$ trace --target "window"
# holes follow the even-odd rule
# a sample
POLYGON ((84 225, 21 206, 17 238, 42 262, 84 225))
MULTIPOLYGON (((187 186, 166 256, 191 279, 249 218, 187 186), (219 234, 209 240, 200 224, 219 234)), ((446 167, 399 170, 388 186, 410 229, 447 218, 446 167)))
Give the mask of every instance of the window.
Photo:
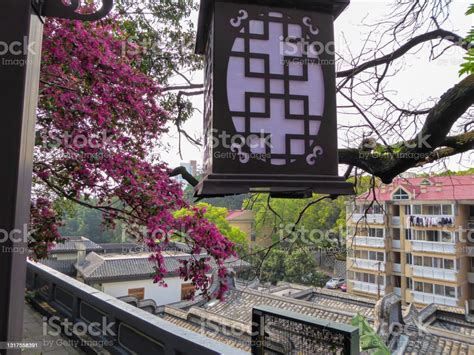
POLYGON ((408 200, 409 198, 409 196, 407 192, 400 188, 393 194, 393 200, 408 200))
POLYGON ((393 255, 393 262, 397 264, 400 264, 401 262, 401 253, 399 252, 394 252, 393 255))
POLYGON ((256 241, 256 234, 257 233, 253 232, 251 234, 251 241, 254 242, 256 241))
POLYGON ((424 283, 423 286, 423 292, 426 293, 432 294, 433 292, 433 284, 428 283, 424 283))
POLYGON ((436 295, 443 296, 444 296, 444 286, 442 285, 434 285, 434 290, 436 295))
POLYGON ((412 240, 412 230, 410 229, 406 229, 406 240, 412 240))
POLYGON ((420 256, 415 256, 413 257, 414 265, 421 266, 422 264, 422 257, 420 256))
POLYGON ((432 185, 430 181, 428 179, 424 179, 421 183, 420 185, 425 186, 430 186, 432 185))
POLYGON ((424 257, 423 260, 423 266, 428 267, 432 267, 433 265, 432 257, 424 257))
POLYGON ((444 267, 445 269, 454 270, 454 260, 449 259, 445 259, 444 262, 444 267))
POLYGON ((412 255, 409 253, 407 253, 406 256, 406 263, 408 264, 412 264, 412 255))
POLYGON ((411 209, 410 207, 412 206, 408 205, 405 205, 405 215, 411 215, 411 209))
POLYGON ((455 288, 450 286, 445 286, 445 295, 446 297, 450 297, 454 298, 456 297, 455 288))
POLYGON ((394 275, 396 276, 392 276, 393 280, 393 283, 394 287, 399 287, 397 288, 401 287, 401 276, 400 276, 394 275))
POLYGON ((369 228, 368 232, 370 237, 384 238, 384 230, 380 228, 369 228))
POLYGON ((452 242, 452 233, 444 231, 441 231, 441 242, 448 243, 452 242))
POLYGON ((441 215, 441 205, 428 205, 427 207, 426 205, 427 211, 428 213, 426 214, 433 215, 441 215))
POLYGON ((442 208, 443 215, 450 215, 454 214, 452 212, 452 205, 443 205, 442 208))
POLYGON ((437 231, 433 231, 429 230, 431 231, 426 231, 426 241, 433 242, 437 242, 438 240, 438 233, 437 231))
POLYGON ((417 215, 421 215, 422 213, 421 205, 413 205, 412 208, 412 214, 417 215))
POLYGON ((144 299, 144 295, 145 293, 144 288, 135 288, 131 289, 128 289, 128 296, 136 297, 137 299, 142 300, 144 299))
POLYGON ((393 231, 393 240, 400 240, 400 229, 398 228, 394 228, 393 231))
POLYGON ((382 214, 384 213, 383 208, 382 206, 376 203, 376 204, 373 205, 372 213, 375 214, 382 214))
POLYGON ((414 284, 414 290, 418 292, 423 292, 423 283, 421 282, 415 281, 414 284))
POLYGON ((189 283, 185 283, 181 285, 181 300, 188 300, 192 298, 194 294, 195 290, 195 288, 193 284, 189 283))
POLYGON ((436 268, 443 268, 443 260, 442 258, 438 258, 434 257, 433 260, 433 267, 436 268))
POLYGON ((407 287, 408 289, 412 289, 413 285, 412 283, 412 279, 408 277, 406 277, 406 281, 407 287))

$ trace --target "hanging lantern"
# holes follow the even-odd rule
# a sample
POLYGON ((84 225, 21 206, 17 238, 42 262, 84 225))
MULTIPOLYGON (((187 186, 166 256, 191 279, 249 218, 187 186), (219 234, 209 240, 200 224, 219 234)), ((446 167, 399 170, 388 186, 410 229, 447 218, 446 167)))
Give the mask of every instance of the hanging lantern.
POLYGON ((354 194, 353 187, 338 175, 334 38, 333 21, 348 4, 350 0, 340 1, 308 0, 290 1, 257 1, 250 4, 244 1, 222 1, 202 0, 201 5, 197 38, 196 53, 205 55, 204 135, 205 139, 204 176, 195 191, 197 197, 211 197, 253 192, 266 192, 278 197, 309 197, 313 192, 337 195, 354 194))

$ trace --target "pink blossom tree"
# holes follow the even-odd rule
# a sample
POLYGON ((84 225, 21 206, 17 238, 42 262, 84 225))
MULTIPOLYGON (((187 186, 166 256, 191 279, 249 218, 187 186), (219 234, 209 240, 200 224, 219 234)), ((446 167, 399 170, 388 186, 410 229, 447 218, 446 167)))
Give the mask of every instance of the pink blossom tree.
POLYGON ((189 206, 184 200, 180 186, 169 177, 170 169, 154 154, 161 145, 171 116, 159 104, 161 93, 160 85, 144 72, 139 51, 123 50, 138 47, 129 41, 126 26, 116 18, 94 23, 84 23, 76 21, 50 20, 45 25, 35 156, 30 245, 34 259, 44 258, 53 244, 61 240, 58 230, 61 220, 60 211, 55 208, 57 201, 68 201, 102 211, 105 225, 112 226, 118 221, 128 226, 127 232, 147 245, 153 252, 153 259, 156 263, 155 281, 162 284, 166 271, 163 261, 163 249, 174 235, 179 234, 192 249, 192 257, 181 265, 181 276, 191 281, 201 292, 208 294, 210 282, 208 276, 211 258, 218 264, 218 275, 221 281, 216 297, 222 297, 226 289, 224 260, 235 253, 233 244, 222 235, 215 226, 205 219, 203 210, 189 206), (188 207, 191 213, 176 218, 174 211, 188 207), (203 249, 209 255, 204 258, 199 257, 203 249))

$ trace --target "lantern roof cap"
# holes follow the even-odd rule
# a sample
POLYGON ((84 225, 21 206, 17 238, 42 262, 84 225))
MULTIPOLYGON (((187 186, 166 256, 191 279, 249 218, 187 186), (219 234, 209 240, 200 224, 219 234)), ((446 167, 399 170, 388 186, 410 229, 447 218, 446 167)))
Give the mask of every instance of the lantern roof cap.
POLYGON ((197 35, 195 53, 204 55, 209 32, 209 25, 215 2, 239 3, 244 4, 269 6, 274 7, 298 9, 332 14, 335 20, 349 4, 351 0, 255 0, 251 1, 247 0, 201 0, 200 6, 197 35))

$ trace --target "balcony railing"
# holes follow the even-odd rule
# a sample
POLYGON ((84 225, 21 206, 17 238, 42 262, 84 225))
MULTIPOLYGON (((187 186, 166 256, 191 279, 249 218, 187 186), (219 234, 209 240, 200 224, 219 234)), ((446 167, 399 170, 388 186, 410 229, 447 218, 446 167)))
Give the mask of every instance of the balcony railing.
POLYGON ((385 287, 384 285, 380 285, 358 281, 350 281, 352 284, 352 290, 356 291, 369 293, 374 294, 378 294, 378 290, 380 290, 380 295, 384 295, 385 291, 385 287))
POLYGON ((401 222, 400 216, 393 216, 392 219, 392 225, 395 226, 400 226, 401 222))
POLYGON ((381 248, 385 248, 385 239, 383 238, 374 237, 362 236, 355 236, 352 240, 352 245, 350 245, 351 242, 349 241, 348 247, 355 246, 364 246, 381 248))
POLYGON ((465 247, 462 248, 464 249, 467 256, 474 257, 474 245, 468 245, 465 247))
POLYGON ((352 267, 362 269, 372 270, 379 271, 377 270, 384 271, 385 271, 385 266, 384 262, 381 262, 374 260, 359 259, 353 258, 354 259, 350 259, 349 266, 352 267))
POLYGON ((468 272, 467 277, 468 275, 468 282, 474 284, 474 271, 470 271, 472 272, 468 272))
POLYGON ((247 353, 168 322, 155 315, 134 307, 41 264, 29 262, 27 268, 27 289, 33 292, 33 301, 38 304, 47 303, 47 309, 51 309, 50 315, 67 319, 70 325, 83 324, 89 325, 106 323, 112 331, 102 332, 97 332, 93 335, 86 334, 102 345, 105 352, 115 354, 217 354, 247 354, 247 353))
POLYGON ((401 249, 401 241, 399 240, 392 240, 392 248, 395 249, 401 249))
POLYGON ((368 214, 366 215, 362 213, 353 213, 352 216, 352 221, 355 222, 364 221, 364 218, 367 223, 376 224, 384 224, 384 214, 368 214))
POLYGON ((414 277, 418 277, 434 279, 449 281, 457 281, 457 270, 453 270, 437 268, 428 267, 413 265, 412 268, 412 273, 414 277))
POLYGON ((456 246, 454 243, 432 242, 413 240, 411 242, 413 252, 414 251, 429 252, 448 254, 456 254, 456 246))
POLYGON ((425 293, 414 291, 412 291, 413 295, 414 301, 418 303, 429 304, 433 303, 440 304, 448 306, 457 306, 458 301, 455 298, 440 296, 432 294, 425 293))
POLYGON ((394 263, 393 266, 393 272, 396 272, 401 273, 401 264, 394 263))

